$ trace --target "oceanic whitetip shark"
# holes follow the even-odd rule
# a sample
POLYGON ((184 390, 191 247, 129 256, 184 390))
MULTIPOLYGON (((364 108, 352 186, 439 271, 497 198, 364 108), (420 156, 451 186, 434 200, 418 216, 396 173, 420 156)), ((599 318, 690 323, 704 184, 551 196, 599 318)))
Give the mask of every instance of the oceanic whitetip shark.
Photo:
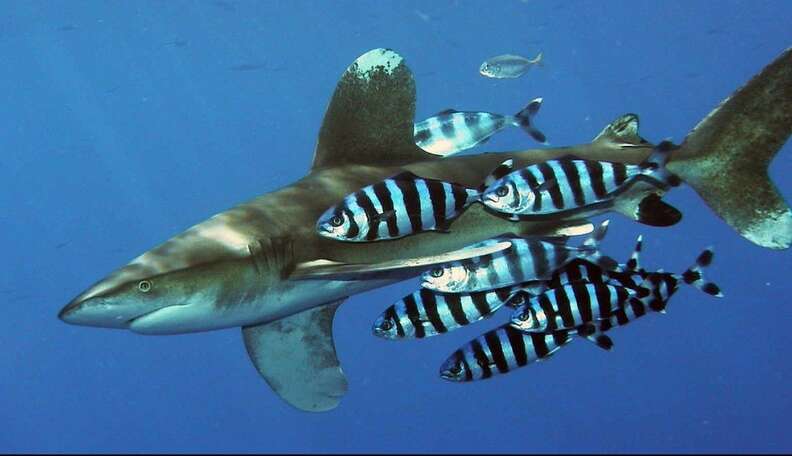
MULTIPOLYGON (((332 335, 332 321, 337 308, 347 297, 417 275, 426 265, 445 261, 463 246, 505 233, 528 235, 581 234, 592 230, 588 221, 559 218, 540 221, 513 222, 494 216, 475 203, 452 225, 448 233, 428 232, 396 240, 353 244, 324 239, 315 232, 316 220, 325 210, 355 190, 406 170, 423 177, 452 181, 475 188, 501 162, 512 157, 516 168, 566 155, 636 164, 645 160, 654 146, 639 136, 637 115, 621 116, 590 143, 577 146, 439 158, 422 151, 414 142, 415 87, 413 76, 400 55, 388 49, 375 49, 359 57, 344 73, 327 109, 315 150, 312 168, 301 180, 209 218, 138 257, 83 292, 62 309, 58 317, 70 324, 126 329, 143 334, 176 334, 240 326, 248 354, 265 381, 288 403, 305 411, 325 411, 337 406, 348 385, 337 358, 332 335)), ((767 176, 768 164, 792 132, 792 49, 788 49, 699 123, 673 153, 667 168, 693 188, 715 212, 747 240, 770 249, 787 249, 792 243, 792 212, 767 176)), ((640 220, 640 202, 653 193, 660 196, 660 189, 638 184, 613 209, 640 220)))

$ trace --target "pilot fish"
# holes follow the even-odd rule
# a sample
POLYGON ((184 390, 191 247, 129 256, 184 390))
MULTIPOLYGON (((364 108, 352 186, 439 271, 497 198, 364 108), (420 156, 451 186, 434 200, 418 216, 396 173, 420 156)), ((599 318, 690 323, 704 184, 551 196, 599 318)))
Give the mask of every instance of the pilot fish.
POLYGON ((386 309, 373 323, 373 332, 376 336, 388 339, 423 338, 445 333, 481 320, 490 316, 505 304, 516 291, 524 291, 537 294, 544 291, 544 282, 531 282, 487 291, 469 293, 441 293, 422 288, 401 299, 386 309))
POLYGON ((482 76, 499 79, 512 78, 518 78, 524 74, 534 65, 542 65, 543 53, 539 52, 532 60, 518 55, 506 54, 490 58, 481 64, 479 71, 482 76))
POLYGON ((447 380, 459 382, 487 379, 494 375, 507 373, 512 370, 534 362, 549 358, 559 349, 573 340, 576 330, 547 333, 526 333, 518 330, 507 324, 490 331, 478 337, 454 352, 442 365, 440 369, 440 376, 447 380))
POLYGON ((432 117, 414 124, 414 135, 415 143, 425 151, 431 154, 446 157, 485 142, 496 133, 511 125, 520 127, 539 143, 546 143, 546 136, 534 126, 534 118, 542 105, 542 98, 535 98, 526 107, 514 115, 508 116, 486 112, 462 112, 451 109, 443 111, 432 117))
MULTIPOLYGON (((718 285, 705 280, 702 269, 710 264, 713 257, 712 249, 706 249, 700 254, 695 263, 682 274, 672 274, 659 271, 648 273, 639 267, 638 258, 641 243, 639 238, 638 246, 628 262, 628 272, 618 277, 644 276, 643 282, 639 280, 639 287, 646 290, 641 298, 631 299, 623 306, 617 309, 609 319, 574 329, 543 333, 531 333, 523 332, 507 324, 488 332, 459 348, 440 367, 440 376, 447 380, 461 382, 485 379, 548 358, 560 348, 572 341, 574 335, 584 337, 606 350, 612 347, 612 340, 603 334, 618 326, 624 326, 650 312, 663 312, 668 301, 682 283, 688 283, 715 297, 722 296, 718 285)), ((582 261, 576 261, 566 272, 576 269, 581 273, 591 272, 591 276, 602 274, 596 265, 582 261)), ((612 277, 612 271, 606 271, 602 277, 612 277)), ((523 298, 517 292, 512 299, 518 300, 523 298)), ((558 280, 563 280, 562 275, 557 275, 558 280)))
POLYGON ((441 292, 450 293, 484 291, 536 280, 545 280, 551 277, 554 272, 576 258, 586 258, 608 269, 617 269, 618 265, 611 259, 602 255, 598 249, 598 242, 604 237, 609 221, 605 221, 595 230, 594 234, 579 247, 571 247, 566 245, 567 238, 539 238, 499 237, 473 244, 468 248, 475 248, 507 240, 513 244, 510 248, 496 253, 442 264, 422 274, 422 287, 441 292))
POLYGON ((596 282, 577 281, 547 291, 537 296, 531 297, 514 311, 511 317, 511 325, 517 329, 526 332, 543 332, 567 329, 573 329, 596 321, 608 319, 631 298, 639 294, 638 290, 596 282))
POLYGON ((544 162, 513 171, 491 184, 481 195, 481 202, 487 207, 499 212, 511 215, 513 219, 524 219, 533 216, 544 216, 561 213, 591 216, 611 207, 616 197, 625 191, 638 179, 644 179, 665 190, 680 183, 679 179, 664 168, 673 145, 668 140, 659 144, 647 161, 639 165, 633 165, 614 162, 579 159, 571 156, 544 162))
POLYGON ((406 171, 377 183, 363 188, 346 196, 341 203, 327 209, 317 222, 316 228, 319 235, 337 240, 355 242, 365 242, 394 239, 425 231, 446 231, 451 222, 460 215, 469 205, 478 200, 479 190, 444 181, 422 178, 406 171))

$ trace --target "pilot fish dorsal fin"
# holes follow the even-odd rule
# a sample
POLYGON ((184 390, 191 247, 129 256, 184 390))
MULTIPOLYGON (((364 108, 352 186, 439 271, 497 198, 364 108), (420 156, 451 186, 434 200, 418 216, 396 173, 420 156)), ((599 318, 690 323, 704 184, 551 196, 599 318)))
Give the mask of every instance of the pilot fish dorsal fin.
POLYGON ((326 111, 315 151, 312 170, 354 164, 379 165, 396 165, 435 158, 418 147, 414 138, 415 86, 412 73, 398 53, 388 49, 379 48, 369 51, 361 56, 347 68, 338 84, 326 111))
POLYGON ((452 114, 460 111, 457 110, 452 108, 448 108, 437 113, 436 116, 437 116, 452 114))
POLYGON ((629 113, 619 117, 609 124, 596 136, 592 142, 609 142, 624 146, 647 144, 647 141, 642 138, 639 133, 639 118, 637 114, 629 113))
POLYGON ((347 383, 336 354, 332 333, 333 316, 344 299, 289 316, 285 318, 262 324, 243 327, 242 332, 247 351, 258 372, 281 398, 294 407, 303 411, 318 412, 330 410, 336 407, 347 390, 347 383))

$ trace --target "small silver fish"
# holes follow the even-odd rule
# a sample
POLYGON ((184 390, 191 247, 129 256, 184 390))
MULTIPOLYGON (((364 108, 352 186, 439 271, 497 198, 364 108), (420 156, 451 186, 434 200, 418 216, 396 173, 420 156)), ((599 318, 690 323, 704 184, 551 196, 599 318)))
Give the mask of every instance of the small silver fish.
POLYGON ((450 109, 441 112, 436 115, 414 124, 414 138, 417 145, 430 154, 446 157, 485 142, 496 133, 510 125, 519 126, 535 140, 546 145, 546 136, 533 125, 533 119, 540 109, 542 102, 542 98, 535 98, 523 109, 512 116, 508 116, 486 112, 462 112, 450 109))
POLYGON ((508 54, 500 55, 486 60, 480 67, 479 71, 482 76, 499 79, 518 78, 524 74, 534 65, 542 65, 543 53, 539 52, 535 58, 531 59, 516 55, 508 54))

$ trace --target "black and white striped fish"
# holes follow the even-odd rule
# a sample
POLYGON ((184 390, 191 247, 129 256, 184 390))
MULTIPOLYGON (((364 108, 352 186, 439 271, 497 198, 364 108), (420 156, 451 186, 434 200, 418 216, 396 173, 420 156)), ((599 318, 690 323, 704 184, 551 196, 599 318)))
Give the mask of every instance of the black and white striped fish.
POLYGON ((595 322, 608 319, 629 300, 639 294, 639 290, 598 282, 576 281, 547 291, 537 296, 531 297, 514 311, 511 317, 511 325, 517 329, 526 332, 544 332, 577 328, 595 322))
POLYGON ((521 127, 525 131, 533 138, 540 143, 546 143, 546 136, 533 125, 533 119, 540 109, 542 102, 542 98, 535 98, 525 108, 513 116, 507 116, 486 112, 462 112, 451 109, 443 111, 432 117, 414 124, 414 138, 417 145, 430 154, 446 157, 485 142, 496 133, 510 125, 521 127))
POLYGON ((404 172, 345 196, 341 203, 330 208, 319 218, 316 228, 319 235, 338 240, 356 242, 366 242, 399 238, 425 231, 445 231, 453 220, 459 216, 467 207, 478 199, 479 191, 456 184, 432 179, 421 178, 410 172, 404 172))
MULTIPOLYGON (((669 154, 675 147, 668 141, 663 141, 655 149, 649 159, 640 165, 634 165, 612 162, 579 159, 571 156, 544 162, 513 171, 490 185, 481 195, 481 202, 490 209, 508 215, 515 220, 563 214, 574 214, 587 217, 612 209, 617 197, 631 187, 633 183, 640 179, 646 180, 659 189, 665 190, 680 183, 678 178, 665 169, 669 154)), ((654 194, 636 208, 630 208, 629 216, 639 221, 653 225, 663 225, 676 223, 682 215, 662 201, 654 194)))
POLYGON ((469 246, 473 248, 487 245, 508 239, 513 245, 509 248, 497 253, 442 264, 422 274, 422 287, 445 293, 468 293, 495 289, 531 281, 549 279, 554 272, 576 258, 586 258, 608 269, 617 269, 618 265, 611 259, 602 255, 598 249, 598 242, 604 237, 609 222, 605 220, 580 247, 571 247, 566 245, 566 238, 542 238, 498 237, 469 246))
MULTIPOLYGON (((647 277, 639 285, 651 291, 642 297, 630 300, 607 320, 569 330, 546 333, 525 333, 507 324, 486 333, 457 350, 444 362, 440 370, 441 377, 451 381, 464 382, 489 378, 549 357, 560 348, 572 341, 574 335, 585 337, 605 349, 612 347, 612 341, 604 333, 618 326, 622 326, 650 312, 662 311, 670 298, 684 281, 714 296, 722 296, 717 285, 705 280, 702 269, 710 264, 713 257, 712 249, 708 249, 700 254, 695 264, 682 274, 671 274, 662 272, 648 273, 640 268, 638 256, 641 244, 640 239, 636 249, 627 264, 633 275, 643 275, 647 277)), ((593 271, 597 266, 589 263, 588 271, 593 271)), ((583 261, 577 262, 575 266, 583 269, 583 261)), ((562 275, 556 275, 557 280, 563 280, 562 275)), ((609 272, 602 277, 611 277, 609 272)), ((514 294, 515 299, 520 295, 514 294)))
POLYGON ((530 283, 506 287, 488 291, 469 293, 440 293, 422 288, 401 299, 386 309, 373 323, 373 333, 377 336, 388 339, 423 338, 445 333, 481 320, 490 316, 505 304, 518 289, 530 293, 539 293, 544 291, 544 282, 530 282, 530 283))
POLYGON ((450 381, 463 382, 486 379, 495 375, 507 373, 515 369, 550 357, 559 349, 573 340, 576 330, 547 333, 526 333, 518 330, 506 324, 488 332, 476 338, 454 352, 442 365, 440 369, 440 377, 450 381))

